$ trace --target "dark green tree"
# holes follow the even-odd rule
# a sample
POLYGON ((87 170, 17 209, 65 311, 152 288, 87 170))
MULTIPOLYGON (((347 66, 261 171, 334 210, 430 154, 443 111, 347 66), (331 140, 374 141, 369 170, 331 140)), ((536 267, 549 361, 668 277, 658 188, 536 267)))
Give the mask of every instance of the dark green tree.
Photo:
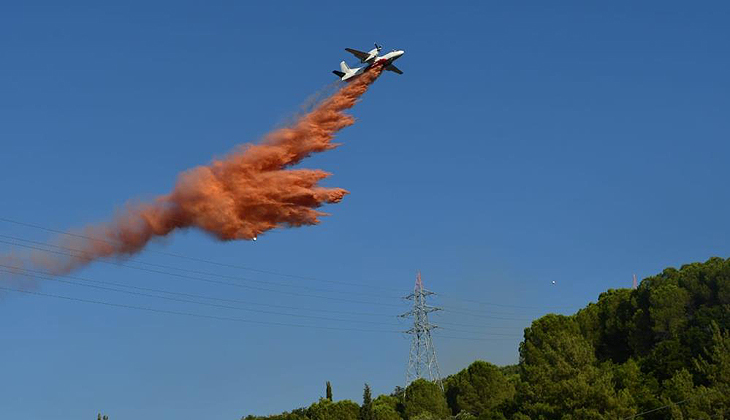
POLYGON ((331 385, 329 381, 327 381, 326 384, 326 399, 330 401, 333 401, 332 389, 331 385))
POLYGON ((617 396, 613 387, 610 371, 598 369, 593 347, 580 333, 579 325, 573 318, 560 315, 548 315, 534 322, 531 327, 525 330, 525 339, 520 348, 520 362, 523 385, 520 390, 521 412, 533 418, 556 419, 597 419, 618 417, 617 412, 625 413, 630 410, 630 402, 625 400, 627 395, 617 396))
POLYGON ((650 297, 650 306, 649 311, 653 324, 653 331, 656 338, 663 339, 677 337, 687 322, 686 312, 690 299, 689 293, 684 289, 672 283, 666 283, 652 290, 650 297))
POLYGON ((313 404, 306 410, 307 418, 311 420, 358 420, 360 408, 357 404, 349 400, 344 400, 336 402, 333 402, 327 399, 321 399, 316 403, 313 404))
POLYGON ((721 329, 716 322, 711 323, 712 337, 712 344, 695 363, 699 371, 706 380, 708 388, 708 397, 713 415, 717 417, 723 416, 730 418, 730 331, 721 329))
POLYGON ((670 406, 665 409, 660 410, 663 418, 668 419, 696 419, 709 420, 715 416, 711 416, 712 410, 712 404, 711 395, 705 387, 701 386, 698 387, 694 385, 692 376, 686 369, 682 368, 681 370, 677 371, 673 377, 663 383, 664 392, 661 401, 661 406, 670 406))
POLYGON ((439 386, 432 382, 422 379, 417 379, 410 384, 405 391, 404 412, 406 419, 412 420, 419 416, 423 417, 428 415, 435 416, 437 419, 449 417, 450 413, 445 398, 439 386))
POLYGON ((449 407, 454 415, 464 412, 470 413, 475 416, 496 411, 498 407, 506 401, 514 397, 514 387, 505 377, 498 367, 483 361, 476 361, 466 369, 448 378, 445 382, 446 396, 449 407))
POLYGON ((402 420, 401 413, 402 409, 402 405, 399 401, 399 397, 396 397, 388 395, 379 395, 373 402, 373 415, 374 420, 402 420))
POLYGON ((364 386, 363 396, 363 400, 362 405, 360 409, 360 420, 374 420, 373 411, 373 404, 370 386, 366 382, 364 386))

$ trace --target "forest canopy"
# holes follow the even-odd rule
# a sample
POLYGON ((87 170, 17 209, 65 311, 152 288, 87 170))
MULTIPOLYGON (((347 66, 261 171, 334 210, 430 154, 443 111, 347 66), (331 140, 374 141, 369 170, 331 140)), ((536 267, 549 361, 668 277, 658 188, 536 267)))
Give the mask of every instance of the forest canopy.
POLYGON ((712 258, 705 262, 685 265, 679 269, 667 268, 660 274, 644 279, 636 289, 611 289, 601 294, 597 300, 571 316, 548 314, 534 321, 525 331, 519 350, 519 364, 511 366, 498 367, 485 361, 476 361, 461 371, 444 379, 444 392, 434 383, 424 380, 413 381, 405 390, 399 387, 390 395, 381 395, 373 399, 366 384, 361 405, 349 400, 332 402, 331 394, 307 407, 268 417, 246 416, 245 420, 418 420, 452 419, 505 420, 642 419, 730 419, 730 259, 712 258))

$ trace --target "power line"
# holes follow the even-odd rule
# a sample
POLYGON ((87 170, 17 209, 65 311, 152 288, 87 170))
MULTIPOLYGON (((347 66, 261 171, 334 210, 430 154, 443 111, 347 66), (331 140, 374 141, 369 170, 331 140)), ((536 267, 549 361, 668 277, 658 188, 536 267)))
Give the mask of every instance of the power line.
POLYGON ((465 298, 455 297, 455 296, 440 294, 439 292, 438 296, 468 302, 479 304, 479 305, 494 306, 510 308, 527 309, 544 310, 547 308, 564 308, 567 306, 547 306, 543 307, 531 306, 516 305, 506 304, 502 304, 471 299, 465 298))
MULTIPOLYGON (((400 291, 400 289, 372 285, 361 283, 330 280, 273 271, 257 269, 255 268, 230 264, 173 253, 149 249, 148 251, 162 255, 224 267, 244 270, 266 274, 323 282, 337 284, 342 284, 363 287, 394 291, 400 291)), ((57 234, 97 241, 109 244, 114 244, 115 242, 104 239, 96 238, 69 232, 50 228, 38 225, 14 220, 3 217, 0 217, 0 221, 33 228, 38 229, 57 234)))
MULTIPOLYGON (((244 270, 266 274, 328 283, 345 285, 392 291, 400 291, 400 289, 390 287, 378 286, 370 284, 321 279, 313 277, 254 268, 204 259, 180 254, 150 249, 149 252, 172 257, 224 267, 244 270)), ((96 238, 79 234, 15 220, 4 217, 0 217, 0 221, 41 230, 53 233, 91 240, 109 244, 116 243, 107 239, 96 238)), ((441 294, 439 295, 444 297, 482 305, 504 307, 511 308, 545 310, 547 308, 563 308, 563 306, 550 306, 542 307, 518 305, 513 305, 500 303, 488 302, 441 294)))
POLYGON ((120 304, 96 300, 72 297, 68 296, 11 288, 0 286, 0 290, 10 291, 15 292, 38 296, 51 297, 71 301, 102 305, 120 308, 140 310, 151 312, 211 319, 241 322, 255 324, 294 327, 313 328, 331 330, 348 331, 371 332, 400 333, 400 331, 392 330, 377 330, 353 328, 323 326, 302 324, 286 323, 270 321, 264 321, 239 318, 218 316, 179 311, 175 311, 153 308, 124 304, 120 304))
POLYGON ((700 397, 702 395, 698 395, 675 403, 674 402, 670 402, 669 404, 650 410, 646 411, 627 417, 625 417, 619 420, 628 420, 633 419, 639 416, 664 409, 670 407, 674 405, 679 405, 689 401, 700 397))
POLYGON ((520 327, 510 326, 500 326, 488 325, 470 324, 456 323, 452 323, 440 320, 437 322, 441 325, 449 325, 462 327, 485 328, 513 330, 520 327))
MULTIPOLYGON (((381 306, 400 307, 402 305, 333 297, 288 291, 284 291, 267 288, 239 284, 226 281, 215 280, 165 271, 134 266, 129 264, 103 258, 95 260, 101 263, 134 269, 137 270, 192 280, 201 281, 267 292, 314 298, 334 300, 352 303, 369 304, 381 306)), ((11 245, 53 254, 85 259, 91 259, 82 255, 78 255, 71 253, 52 250, 36 246, 1 240, 0 242, 11 245)), ((150 263, 143 263, 150 266, 164 267, 168 269, 198 273, 215 277, 228 278, 266 284, 269 282, 232 276, 227 276, 214 273, 210 273, 150 263)), ((510 320, 530 320, 532 319, 521 318, 499 317, 478 314, 473 311, 452 309, 447 307, 445 311, 454 313, 458 313, 487 319, 510 320)), ((42 244, 38 242, 6 235, 0 235, 1 237, 63 249, 78 252, 84 252, 63 247, 47 244, 42 244)), ((298 287, 293 285, 284 285, 288 287, 298 287)), ((278 283, 274 282, 275 285, 282 285, 278 283)), ((488 311, 482 311, 485 313, 491 313, 488 311)), ((135 261, 137 264, 142 262, 135 261)))
MULTIPOLYGON (((451 332, 459 332, 463 333, 474 334, 479 333, 475 331, 462 330, 458 329, 448 328, 439 327, 439 329, 451 332)), ((493 333, 488 334, 491 336, 518 337, 522 337, 522 335, 518 334, 513 334, 493 333)), ((442 324, 444 323, 439 323, 442 324)))
MULTIPOLYGON (((97 280, 68 275, 56 275, 42 271, 0 264, 0 272, 32 278, 98 289, 167 300, 186 303, 192 303, 206 306, 277 315, 344 322, 349 322, 395 326, 400 326, 396 323, 329 318, 319 316, 305 315, 259 310, 234 306, 214 304, 143 293, 116 289, 108 286, 120 287, 149 292, 169 294, 179 296, 223 302, 272 307, 296 310, 313 311, 351 315, 382 316, 395 318, 395 316, 386 314, 338 311, 322 309, 315 309, 281 305, 264 304, 233 299, 220 298, 197 294, 185 293, 153 288, 128 285, 120 283, 97 280), (72 281, 62 280, 52 277, 60 277, 85 282, 81 283, 72 281), (92 283, 104 285, 99 286, 84 283, 92 283)), ((447 331, 460 332, 472 334, 483 334, 485 331, 469 331, 450 328, 446 328, 447 331)), ((515 336, 515 335, 496 333, 489 333, 490 336, 515 336)), ((457 324, 450 325, 465 326, 457 324)))
POLYGON ((524 321, 531 321, 533 318, 520 318, 498 317, 488 315, 484 315, 477 313, 473 311, 457 310, 446 308, 444 308, 443 311, 453 313, 471 316, 480 318, 491 319, 503 320, 524 321))
POLYGON ((181 296, 232 303, 237 303, 249 305, 308 311, 354 315, 375 316, 393 317, 392 315, 369 312, 361 312, 341 311, 316 308, 310 308, 254 302, 228 298, 223 298, 189 293, 177 292, 168 290, 136 286, 119 283, 96 280, 76 276, 66 275, 62 275, 8 265, 0 264, 0 267, 7 268, 6 272, 13 274, 17 274, 17 270, 21 270, 31 273, 54 277, 60 277, 78 280, 86 282, 110 285, 114 286, 159 293, 171 294, 181 296))
POLYGON ((525 311, 517 312, 508 312, 496 311, 480 309, 476 309, 460 306, 454 306, 446 305, 448 306, 441 305, 441 307, 450 308, 451 311, 459 311, 473 313, 483 313, 497 315, 523 315, 530 312, 525 311))
MULTIPOLYGON (((164 271, 133 266, 111 261, 99 260, 99 262, 133 269, 143 271, 191 280, 231 286, 236 287, 282 294, 297 296, 339 301, 351 303, 355 303, 372 305, 396 307, 401 307, 400 305, 381 302, 375 302, 341 298, 317 295, 301 293, 289 291, 284 291, 261 287, 253 286, 218 280, 209 279, 164 271)), ((75 257, 75 255, 46 249, 34 246, 21 244, 0 240, 0 243, 4 243, 25 248, 32 249, 55 254, 75 257)))
MULTIPOLYGON (((402 331, 392 330, 382 330, 355 328, 338 327, 278 322, 254 320, 242 318, 227 317, 179 311, 174 311, 147 307, 94 300, 27 290, 18 289, 0 286, 0 290, 26 294, 34 296, 49 297, 68 301, 100 305, 125 309, 130 309, 163 314, 176 315, 199 318, 238 322, 263 325, 320 329, 327 330, 383 333, 402 334, 402 331)), ((449 336, 440 336, 443 338, 469 340, 488 340, 490 339, 449 336)), ((502 340, 499 337, 492 340, 502 340)))
POLYGON ((156 298, 175 302, 190 303, 212 307, 239 310, 250 312, 284 316, 341 322, 349 322, 382 325, 396 326, 399 324, 374 321, 358 320, 349 320, 332 318, 310 315, 305 315, 263 310, 244 308, 237 306, 201 302, 193 300, 170 297, 119 289, 111 287, 80 283, 71 281, 54 278, 15 272, 13 271, 0 269, 0 272, 4 272, 25 277, 57 282, 79 286, 128 294, 132 295, 156 298))
POLYGON ((508 341, 511 339, 505 338, 482 338, 460 337, 447 335, 443 335, 435 331, 436 332, 432 335, 435 337, 441 338, 456 339, 474 341, 508 341))
MULTIPOLYGON (((221 274, 183 268, 147 262, 134 259, 133 263, 154 267, 205 275, 242 281, 270 285, 275 285, 285 287, 297 288, 330 293, 352 294, 351 292, 327 289, 316 288, 305 286, 282 283, 271 281, 256 280, 248 278, 221 274)), ((118 265, 129 266, 120 263, 116 263, 107 258, 103 257, 97 258, 87 251, 51 244, 0 234, 0 237, 4 238, 34 244, 78 253, 82 255, 65 254, 69 256, 85 259, 89 261, 97 261, 111 263, 118 265)), ((357 293, 360 295, 380 298, 387 297, 395 299, 399 299, 399 297, 391 296, 386 296, 364 293, 357 293)), ((7 242, 0 241, 4 243, 9 243, 7 242)), ((15 245, 23 246, 18 244, 15 245)))

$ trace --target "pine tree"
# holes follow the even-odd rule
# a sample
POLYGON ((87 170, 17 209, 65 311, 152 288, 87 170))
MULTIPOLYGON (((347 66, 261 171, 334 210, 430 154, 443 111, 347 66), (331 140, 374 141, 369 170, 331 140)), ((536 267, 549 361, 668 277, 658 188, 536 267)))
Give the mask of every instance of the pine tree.
POLYGON ((363 398, 363 402, 360 411, 360 420, 374 420, 374 417, 371 391, 369 385, 366 383, 364 386, 363 398))
POLYGON ((332 389, 331 385, 329 381, 327 381, 326 386, 326 399, 330 401, 334 400, 333 399, 332 393, 332 389))

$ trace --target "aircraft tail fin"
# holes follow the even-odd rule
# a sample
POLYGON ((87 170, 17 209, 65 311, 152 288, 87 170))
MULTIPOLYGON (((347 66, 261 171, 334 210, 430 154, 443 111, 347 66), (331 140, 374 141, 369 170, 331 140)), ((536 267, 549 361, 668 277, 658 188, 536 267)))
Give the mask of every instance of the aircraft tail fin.
POLYGON ((341 78, 345 76, 345 73, 340 71, 335 71, 337 70, 331 72, 333 73, 339 77, 341 78))
POLYGON ((348 65, 347 65, 345 61, 342 61, 340 64, 341 72, 343 73, 347 73, 350 69, 348 65))

